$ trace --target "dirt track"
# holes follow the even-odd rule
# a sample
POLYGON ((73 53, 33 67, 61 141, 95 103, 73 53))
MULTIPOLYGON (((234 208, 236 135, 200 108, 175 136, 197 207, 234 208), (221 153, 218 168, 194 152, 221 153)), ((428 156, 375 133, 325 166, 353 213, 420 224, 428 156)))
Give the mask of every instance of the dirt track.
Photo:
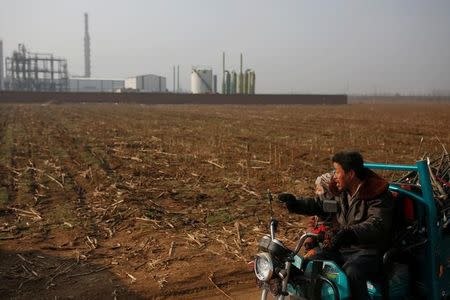
MULTIPOLYGON (((256 243, 265 231, 268 212, 265 200, 261 196, 268 188, 274 192, 289 191, 299 194, 312 194, 315 176, 330 169, 329 159, 334 152, 349 148, 361 150, 367 161, 412 163, 423 150, 438 151, 436 137, 448 148, 450 144, 450 104, 366 104, 338 106, 176 106, 116 105, 0 105, 0 291, 3 297, 18 299, 71 298, 82 299, 200 298, 223 297, 215 285, 233 297, 254 291, 253 275, 246 265, 256 250, 256 243), (424 142, 419 152, 421 136, 424 142)), ((275 211, 283 220, 280 225, 281 237, 293 239, 303 226, 301 218, 287 215, 281 206, 276 206, 275 211)))

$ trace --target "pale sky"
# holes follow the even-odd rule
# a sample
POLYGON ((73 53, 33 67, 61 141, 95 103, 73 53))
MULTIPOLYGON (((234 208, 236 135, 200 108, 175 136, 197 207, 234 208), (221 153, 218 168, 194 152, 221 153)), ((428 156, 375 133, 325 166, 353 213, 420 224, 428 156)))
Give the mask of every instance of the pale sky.
POLYGON ((24 43, 30 51, 50 53, 67 58, 70 75, 84 75, 83 45, 84 31, 84 12, 89 12, 92 77, 123 78, 135 75, 151 73, 167 77, 168 89, 172 89, 172 66, 180 64, 180 86, 187 91, 190 87, 190 71, 192 66, 209 66, 221 79, 222 67, 222 52, 226 51, 227 69, 239 70, 239 53, 244 53, 244 67, 256 70, 256 93, 395 93, 430 93, 434 91, 450 91, 450 0, 338 0, 330 1, 312 0, 308 1, 294 0, 173 0, 0 0, 0 37, 4 45, 4 56, 9 56, 19 43, 24 43))

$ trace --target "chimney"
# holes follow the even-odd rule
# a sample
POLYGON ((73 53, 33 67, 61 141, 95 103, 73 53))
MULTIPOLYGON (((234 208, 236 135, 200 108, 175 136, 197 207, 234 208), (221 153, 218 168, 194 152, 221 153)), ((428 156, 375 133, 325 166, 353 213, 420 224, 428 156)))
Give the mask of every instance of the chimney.
POLYGON ((91 77, 91 71, 90 52, 90 40, 88 24, 88 14, 86 13, 84 14, 85 22, 85 31, 84 44, 84 48, 85 72, 85 77, 87 78, 91 77))
POLYGON ((179 76, 179 70, 180 66, 178 64, 177 69, 177 93, 180 93, 180 89, 179 76))
POLYGON ((173 93, 175 93, 176 85, 176 80, 175 76, 176 76, 175 66, 173 66, 173 93))
POLYGON ((0 90, 3 90, 4 88, 4 77, 3 68, 4 70, 3 63, 3 42, 4 41, 0 40, 0 90))
POLYGON ((225 52, 223 52, 223 56, 222 73, 222 94, 226 94, 226 86, 225 69, 225 52))

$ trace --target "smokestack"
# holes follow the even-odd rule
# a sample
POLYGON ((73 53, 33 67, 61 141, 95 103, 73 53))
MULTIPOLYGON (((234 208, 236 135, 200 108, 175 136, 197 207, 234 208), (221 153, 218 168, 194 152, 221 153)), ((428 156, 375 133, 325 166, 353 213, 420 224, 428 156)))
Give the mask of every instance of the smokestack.
POLYGON ((241 52, 240 57, 240 72, 242 75, 243 63, 243 56, 241 52))
POLYGON ((239 94, 243 94, 244 87, 243 78, 244 78, 243 71, 243 56, 241 52, 240 57, 240 72, 238 78, 239 85, 238 88, 238 92, 239 94))
POLYGON ((90 40, 88 24, 88 14, 86 13, 84 14, 85 20, 85 30, 84 45, 85 73, 85 77, 87 78, 91 77, 91 71, 90 52, 90 40))
POLYGON ((175 70, 175 66, 173 66, 173 93, 175 93, 175 89, 176 85, 175 87, 176 80, 175 75, 176 74, 175 70))
POLYGON ((0 90, 3 90, 4 88, 4 84, 3 61, 3 42, 4 41, 0 40, 0 90))
POLYGON ((213 75, 213 93, 216 94, 217 92, 217 75, 213 75))
POLYGON ((177 69, 177 93, 181 92, 180 91, 179 76, 179 67, 180 67, 178 64, 177 69))
POLYGON ((226 86, 225 69, 225 52, 223 52, 223 72, 222 76, 223 80, 222 85, 222 94, 226 94, 226 86))

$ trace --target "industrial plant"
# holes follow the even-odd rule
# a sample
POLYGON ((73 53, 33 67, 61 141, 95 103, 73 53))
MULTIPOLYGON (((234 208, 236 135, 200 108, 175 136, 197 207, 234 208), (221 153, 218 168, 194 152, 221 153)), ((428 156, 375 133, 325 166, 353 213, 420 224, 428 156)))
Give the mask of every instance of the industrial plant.
POLYGON ((69 76, 69 71, 67 59, 59 57, 51 53, 40 53, 30 52, 24 44, 19 44, 17 49, 11 55, 3 59, 3 41, 0 40, 0 90, 19 91, 52 92, 133 92, 162 93, 167 92, 165 77, 151 74, 135 76, 130 78, 124 79, 97 78, 91 77, 91 41, 89 33, 89 17, 87 13, 84 14, 84 76, 69 76), (4 76, 4 68, 6 71, 6 76, 4 76), (5 61, 5 68, 3 64, 5 61))
POLYGON ((9 90, 32 91, 68 91, 68 76, 67 59, 55 57, 53 54, 43 53, 35 53, 29 52, 23 44, 19 44, 18 50, 14 51, 11 57, 5 58, 6 72, 6 79, 3 85, 5 89, 9 90))
POLYGON ((223 53, 223 72, 222 93, 227 95, 242 94, 255 94, 255 84, 256 76, 254 71, 248 68, 243 74, 243 56, 241 52, 240 59, 240 71, 238 75, 235 70, 231 71, 225 69, 225 53, 223 53))
MULTIPOLYGON (((169 93, 166 77, 154 74, 138 75, 123 79, 98 78, 92 77, 91 64, 91 40, 89 32, 89 15, 85 12, 84 17, 84 76, 69 75, 68 62, 66 58, 59 57, 51 53, 30 52, 24 44, 19 44, 17 50, 3 60, 3 43, 0 39, 0 90, 48 92, 118 92, 169 93), (4 77, 4 68, 7 72, 4 77)), ((223 53, 222 84, 222 94, 226 95, 247 94, 255 94, 255 72, 250 69, 243 71, 243 55, 240 56, 240 68, 239 73, 225 69, 225 53, 223 53)), ((190 77, 192 94, 218 94, 218 79, 211 67, 192 67, 190 77)), ((173 67, 173 86, 172 93, 182 93, 180 86, 180 66, 173 67)))
MULTIPOLYGON (((222 66, 222 94, 227 95, 237 95, 235 94, 248 95, 255 94, 255 84, 256 76, 254 70, 248 69, 243 73, 243 54, 240 55, 240 69, 239 74, 235 71, 226 70, 225 65, 225 53, 223 53, 222 66)), ((213 75, 212 69, 208 68, 201 68, 193 67, 191 73, 191 92, 194 94, 213 94, 217 93, 217 75, 213 75)))

